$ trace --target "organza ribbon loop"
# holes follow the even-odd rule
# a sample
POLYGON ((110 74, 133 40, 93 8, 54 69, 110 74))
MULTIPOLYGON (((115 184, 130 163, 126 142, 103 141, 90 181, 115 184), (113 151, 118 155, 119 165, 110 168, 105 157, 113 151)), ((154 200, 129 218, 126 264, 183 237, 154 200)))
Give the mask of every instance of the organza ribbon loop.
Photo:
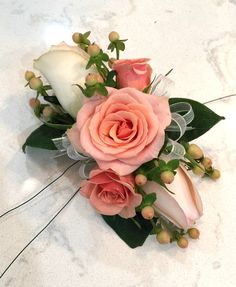
POLYGON ((178 133, 178 137, 174 140, 177 141, 185 134, 186 130, 190 130, 194 128, 190 127, 186 126, 193 121, 194 117, 194 113, 192 107, 189 103, 185 102, 181 102, 170 105, 170 107, 172 118, 171 124, 166 128, 166 131, 177 133, 178 133))
POLYGON ((170 97, 172 87, 174 86, 174 82, 172 80, 165 76, 161 74, 157 76, 153 82, 152 85, 150 93, 151 94, 159 96, 165 96, 170 97))
POLYGON ((182 145, 175 141, 169 139, 168 142, 167 147, 171 146, 172 148, 170 152, 168 153, 168 157, 171 159, 179 159, 183 158, 186 152, 184 147, 182 145))

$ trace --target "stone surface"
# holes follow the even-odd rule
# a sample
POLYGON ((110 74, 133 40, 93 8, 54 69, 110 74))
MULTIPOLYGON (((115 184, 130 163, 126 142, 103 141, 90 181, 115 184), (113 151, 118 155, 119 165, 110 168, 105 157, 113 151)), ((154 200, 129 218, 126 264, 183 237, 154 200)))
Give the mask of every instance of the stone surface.
MULTIPOLYGON (((27 155, 22 153, 21 148, 25 138, 39 123, 32 114, 27 106, 27 100, 34 93, 24 87, 25 83, 23 78, 24 70, 32 68, 32 60, 48 49, 51 44, 56 44, 63 40, 72 44, 71 38, 72 32, 92 30, 95 41, 102 45, 107 45, 106 37, 111 30, 119 31, 123 38, 128 38, 127 50, 122 57, 150 57, 152 67, 156 73, 164 73, 174 67, 171 77, 177 85, 172 96, 187 97, 204 102, 216 98, 236 93, 236 0, 183 1, 155 1, 148 0, 126 1, 90 0, 86 1, 68 0, 49 1, 27 0, 0 1, 0 132, 1 136, 0 151, 0 214, 27 199, 60 174, 72 162, 65 158, 54 159, 52 154, 41 150, 29 150, 27 155)), ((236 98, 231 98, 207 105, 227 118, 207 134, 196 140, 222 171, 222 180, 215 182, 194 178, 204 203, 204 215, 197 225, 201 232, 201 240, 191 241, 188 250, 181 250, 174 245, 164 247, 157 244, 154 237, 150 237, 143 247, 132 250, 128 248, 102 220, 82 197, 78 195, 55 220, 16 261, 0 280, 0 286, 18 287, 89 286, 103 287, 162 286, 225 287, 236 286, 236 255, 235 216, 236 195, 235 191, 236 179, 236 149, 235 144, 236 98)), ((15 255, 50 219, 78 187, 78 170, 75 166, 58 181, 32 202, 0 220, 0 274, 4 270, 15 255)))

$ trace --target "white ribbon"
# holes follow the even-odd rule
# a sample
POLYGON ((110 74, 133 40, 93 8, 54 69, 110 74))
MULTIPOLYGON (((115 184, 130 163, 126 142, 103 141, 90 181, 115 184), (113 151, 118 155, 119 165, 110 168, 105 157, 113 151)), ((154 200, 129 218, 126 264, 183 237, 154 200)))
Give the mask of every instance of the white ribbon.
POLYGON ((167 77, 161 74, 153 81, 150 93, 151 94, 159 96, 165 96, 169 97, 171 92, 172 87, 174 86, 174 82, 167 77))

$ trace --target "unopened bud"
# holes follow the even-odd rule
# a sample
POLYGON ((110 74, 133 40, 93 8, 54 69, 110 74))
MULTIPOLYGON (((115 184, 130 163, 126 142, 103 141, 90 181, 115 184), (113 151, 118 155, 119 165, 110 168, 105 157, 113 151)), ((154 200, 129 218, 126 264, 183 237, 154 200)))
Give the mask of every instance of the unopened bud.
POLYGON ((157 241, 161 244, 166 244, 170 243, 171 237, 169 233, 165 230, 163 230, 159 232, 156 236, 157 241))
POLYGON ((39 90, 43 85, 43 83, 41 79, 39 78, 34 77, 29 81, 29 85, 31 89, 35 90, 39 90))
POLYGON ((199 146, 195 144, 190 144, 187 150, 187 153, 194 159, 199 159, 203 157, 203 152, 199 146))
POLYGON ((111 32, 110 32, 109 36, 109 40, 112 42, 119 40, 120 37, 118 33, 114 31, 113 31, 111 32))
POLYGON ((155 214, 153 207, 149 206, 145 206, 141 211, 141 213, 143 217, 144 218, 148 220, 151 220, 154 216, 154 212, 155 214))
POLYGON ((189 229, 188 230, 188 234, 190 238, 195 239, 199 239, 200 233, 200 231, 196 228, 191 228, 189 229))
POLYGON ((77 32, 73 34, 72 37, 73 41, 77 44, 79 44, 81 41, 81 37, 80 33, 77 32))
POLYGON ((201 164, 197 164, 199 165, 194 166, 192 170, 194 174, 198 175, 199 176, 203 176, 205 173, 205 169, 203 165, 201 164))
POLYGON ((135 177, 135 181, 136 185, 141 186, 145 185, 147 181, 147 177, 145 175, 141 174, 137 174, 135 177))
POLYGON ((91 56, 96 56, 100 53, 100 49, 98 45, 94 44, 90 45, 89 44, 87 51, 87 53, 91 56))
POLYGON ((171 171, 166 171, 162 172, 160 176, 162 181, 167 184, 169 184, 173 182, 174 178, 174 173, 171 171))
POLYGON ((209 169, 212 165, 212 160, 210 158, 206 157, 205 156, 201 162, 203 166, 207 169, 209 169))
POLYGON ((54 110, 49 106, 48 106, 44 108, 42 114, 43 112, 43 116, 47 119, 50 119, 54 113, 54 110))
POLYGON ((184 237, 180 237, 177 242, 178 246, 181 248, 187 248, 188 246, 188 240, 184 237))
POLYGON ((96 84, 97 82, 97 74, 91 73, 89 73, 86 77, 85 81, 88 86, 92 86, 96 84))
POLYGON ((26 71, 25 74, 25 79, 26 81, 30 81, 31 79, 35 77, 35 76, 34 72, 30 71, 26 71))
POLYGON ((104 83, 104 81, 103 77, 99 74, 96 75, 97 81, 99 83, 104 83))
POLYGON ((29 106, 33 109, 35 109, 39 104, 40 106, 40 101, 39 100, 35 98, 31 98, 29 101, 29 106))
POLYGON ((214 169, 210 177, 215 180, 219 179, 221 175, 220 171, 218 169, 214 169))

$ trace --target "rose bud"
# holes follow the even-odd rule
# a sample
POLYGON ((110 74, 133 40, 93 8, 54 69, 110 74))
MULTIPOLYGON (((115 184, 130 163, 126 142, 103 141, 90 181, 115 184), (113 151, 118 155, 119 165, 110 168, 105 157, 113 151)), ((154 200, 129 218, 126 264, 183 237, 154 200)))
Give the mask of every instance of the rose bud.
POLYGON ((91 73, 89 73, 86 77, 85 81, 88 86, 93 86, 98 82, 97 79, 97 74, 91 73))
POLYGON ((81 42, 81 38, 80 33, 77 32, 73 34, 72 37, 73 41, 77 44, 79 44, 81 42))
POLYGON ((119 88, 129 87, 131 88, 135 88, 141 91, 142 91, 150 84, 151 80, 152 69, 148 63, 146 63, 150 60, 146 58, 143 58, 139 59, 132 59, 116 60, 113 64, 111 68, 117 72, 117 83, 119 88))
POLYGON ((135 181, 136 185, 141 186, 145 185, 147 181, 147 177, 145 175, 141 174, 137 174, 135 177, 135 181))
POLYGON ((169 184, 173 182, 174 178, 174 173, 171 171, 166 171, 162 172, 160 176, 162 181, 166 184, 169 184))
POLYGON ((109 36, 108 36, 110 41, 113 42, 119 40, 120 37, 118 33, 114 31, 110 32, 109 36))
POLYGON ((48 120, 51 118, 54 113, 54 110, 49 106, 48 106, 44 108, 43 111, 43 116, 48 120))
POLYGON ((151 220, 154 216, 154 211, 153 207, 149 206, 145 206, 141 211, 141 213, 144 219, 145 218, 147 220, 151 220))
POLYGON ((205 169, 209 169, 212 165, 212 160, 210 158, 206 157, 205 156, 201 162, 205 169))
POLYGON ((31 89, 35 90, 39 90, 43 85, 43 83, 41 79, 39 78, 34 77, 29 81, 29 85, 31 89))
POLYGON ((190 178, 185 170, 180 166, 176 171, 175 179, 168 187, 174 194, 170 193, 163 187, 157 183, 153 181, 149 181, 142 187, 143 191, 147 194, 155 192, 158 200, 152 205, 156 213, 162 215, 178 227, 182 229, 188 229, 193 225, 196 220, 200 218, 203 212, 201 199, 190 178))
POLYGON ((26 81, 30 81, 31 79, 35 77, 35 76, 34 72, 30 71, 26 71, 25 74, 25 79, 26 81))
POLYGON ((180 237, 177 241, 178 246, 181 248, 187 248, 188 246, 188 240, 184 237, 180 237))
POLYGON ((218 169, 214 169, 211 175, 209 176, 213 179, 216 180, 220 178, 221 174, 219 170, 218 169))
POLYGON ((188 234, 190 238, 195 239, 199 239, 200 233, 200 231, 196 228, 191 228, 189 229, 188 230, 188 234))
POLYGON ((165 230, 163 230, 159 232, 156 236, 157 241, 161 244, 166 244, 170 243, 171 237, 169 233, 165 230))
POLYGON ((33 109, 35 109, 39 104, 40 106, 40 101, 38 99, 32 98, 29 100, 29 106, 33 109))
POLYGON ((199 159, 203 157, 203 152, 199 146, 195 144, 190 144, 187 150, 187 153, 194 159, 199 159))
POLYGON ((203 165, 201 164, 197 164, 199 165, 194 166, 192 170, 195 175, 202 176, 205 174, 205 169, 203 165))
POLYGON ((90 45, 89 44, 87 51, 88 54, 93 57, 98 55, 100 53, 100 49, 98 45, 94 44, 90 45))

